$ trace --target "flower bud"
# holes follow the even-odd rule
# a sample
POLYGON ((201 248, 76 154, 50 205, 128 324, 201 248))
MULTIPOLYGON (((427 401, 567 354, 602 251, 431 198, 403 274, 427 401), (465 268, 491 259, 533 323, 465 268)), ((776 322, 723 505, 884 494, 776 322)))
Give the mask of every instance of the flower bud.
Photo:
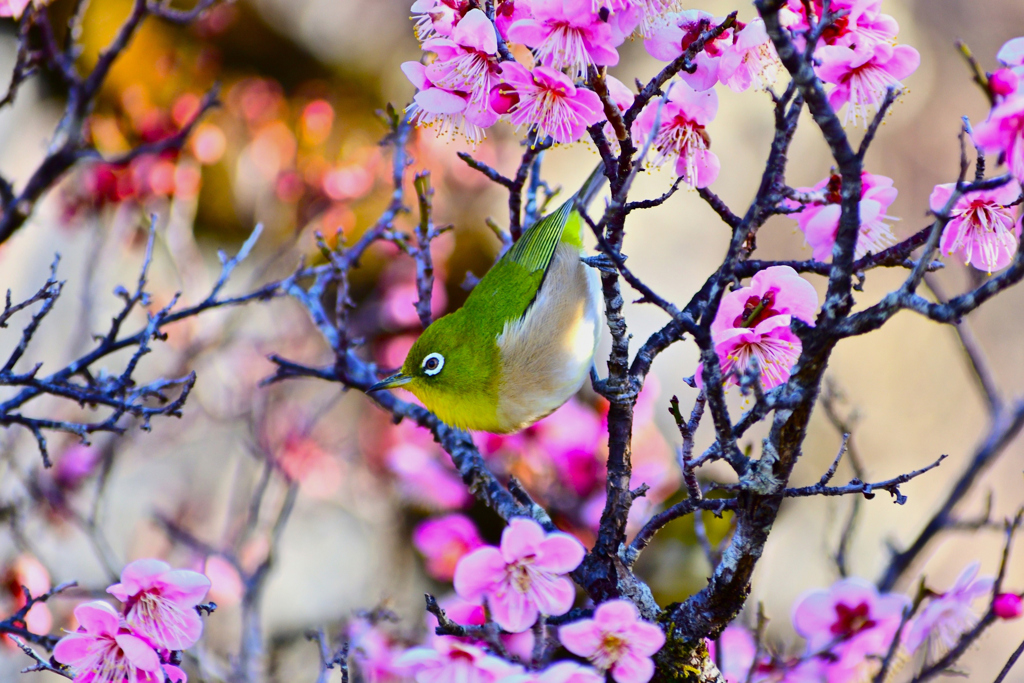
POLYGON ((1010 68, 1003 68, 996 71, 989 76, 989 88, 994 97, 1003 97, 1008 96, 1016 91, 1018 83, 1018 76, 1010 68))
POLYGON ((994 600, 992 608, 994 613, 998 618, 1006 620, 1017 619, 1024 613, 1024 604, 1021 597, 1015 594, 1009 593, 1000 593, 994 600))

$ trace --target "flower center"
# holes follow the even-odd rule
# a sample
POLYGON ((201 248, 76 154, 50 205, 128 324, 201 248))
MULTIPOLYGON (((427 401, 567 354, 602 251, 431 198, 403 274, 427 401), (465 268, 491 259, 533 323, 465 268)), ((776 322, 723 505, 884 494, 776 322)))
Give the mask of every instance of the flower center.
POLYGON ((860 632, 874 627, 877 622, 870 618, 870 607, 866 602, 862 602, 853 608, 840 602, 835 608, 837 619, 830 627, 831 632, 837 636, 850 637, 860 632))
POLYGON ((619 660, 628 648, 628 643, 623 639, 617 635, 612 633, 604 633, 601 644, 597 651, 592 656, 591 660, 597 669, 607 670, 619 660))
POLYGON ((776 290, 770 290, 761 297, 753 296, 749 297, 745 303, 743 311, 733 322, 733 327, 739 327, 750 328, 755 327, 761 322, 776 315, 781 315, 780 311, 773 308, 775 302, 776 290))
POLYGON ((532 566, 535 560, 535 555, 531 554, 520 559, 508 566, 507 571, 509 582, 518 593, 525 593, 529 591, 534 581, 532 566))

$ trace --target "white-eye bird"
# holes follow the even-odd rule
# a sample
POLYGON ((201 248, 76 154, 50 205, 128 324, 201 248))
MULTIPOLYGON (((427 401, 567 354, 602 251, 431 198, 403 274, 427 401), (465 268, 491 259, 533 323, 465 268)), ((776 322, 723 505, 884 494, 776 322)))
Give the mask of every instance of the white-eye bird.
POLYGON ((528 228, 502 258, 495 263, 472 291, 461 308, 431 323, 412 346, 400 372, 372 386, 369 391, 398 387, 408 389, 444 422, 457 428, 507 434, 525 428, 560 407, 581 388, 589 373, 601 333, 600 282, 596 271, 582 262, 584 221, 575 206, 586 206, 605 180, 599 168, 576 194, 555 211, 528 228))

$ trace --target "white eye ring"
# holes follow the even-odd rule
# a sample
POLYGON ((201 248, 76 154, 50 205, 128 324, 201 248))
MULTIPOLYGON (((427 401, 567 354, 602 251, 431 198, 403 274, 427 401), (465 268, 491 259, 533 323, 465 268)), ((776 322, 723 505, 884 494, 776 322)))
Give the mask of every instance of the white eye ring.
POLYGON ((425 357, 421 364, 421 367, 426 375, 430 376, 434 376, 441 372, 445 363, 444 355, 435 352, 430 354, 425 357))

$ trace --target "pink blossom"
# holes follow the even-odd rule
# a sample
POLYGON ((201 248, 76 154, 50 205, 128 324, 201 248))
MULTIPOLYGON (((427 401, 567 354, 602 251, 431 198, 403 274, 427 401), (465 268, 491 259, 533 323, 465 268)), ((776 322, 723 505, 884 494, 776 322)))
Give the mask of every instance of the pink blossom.
POLYGON ((64 636, 55 647, 53 653, 55 659, 73 669, 75 683, 164 683, 164 670, 157 652, 144 640, 130 631, 121 621, 119 614, 106 602, 96 601, 79 605, 74 611, 76 619, 80 625, 78 631, 64 636))
POLYGON ((646 38, 651 36, 655 30, 665 23, 668 14, 679 7, 682 3, 678 0, 627 0, 624 4, 632 6, 624 8, 636 13, 637 25, 640 35, 646 38))
POLYGON ((557 662, 542 671, 530 672, 504 679, 501 683, 604 683, 606 678, 593 669, 570 661, 557 662))
MULTIPOLYGON (((875 44, 892 42, 900 29, 894 18, 880 12, 882 0, 832 0, 830 7, 832 12, 843 12, 841 16, 835 18, 830 26, 825 29, 821 37, 821 46, 836 45, 860 51, 871 50, 875 44)), ((802 49, 803 41, 800 32, 806 31, 809 27, 803 0, 789 0, 783 20, 786 26, 797 32, 797 38, 802 49)), ((823 0, 814 0, 815 22, 821 17, 823 10, 823 0)))
MULTIPOLYGON (((725 20, 700 10, 687 10, 667 15, 663 24, 653 29, 650 36, 644 43, 646 50, 655 58, 664 61, 672 61, 683 54, 686 49, 707 29, 720 24, 725 20)), ((697 67, 694 73, 681 72, 679 76, 686 84, 699 92, 712 88, 719 80, 720 61, 728 44, 732 42, 731 31, 727 30, 720 37, 705 44, 705 48, 694 57, 693 62, 697 67)))
POLYGON ((468 104, 468 96, 463 93, 452 92, 435 86, 426 75, 426 68, 422 63, 409 61, 401 65, 403 72, 418 90, 406 111, 412 123, 418 126, 428 127, 438 124, 440 136, 460 134, 473 144, 478 144, 486 135, 482 127, 468 121, 465 115, 468 104))
POLYGON ((496 122, 499 115, 489 108, 490 89, 498 83, 499 68, 497 60, 497 35, 493 24, 480 9, 471 9, 458 23, 453 30, 450 38, 434 38, 423 43, 423 50, 437 53, 437 59, 425 67, 425 75, 435 87, 451 92, 465 94, 467 101, 465 113, 468 121, 485 128, 496 122))
POLYGON ((541 64, 557 71, 568 69, 570 76, 577 78, 585 77, 589 66, 615 66, 620 58, 615 48, 624 41, 625 36, 617 27, 614 22, 604 21, 593 11, 592 0, 532 0, 529 4, 533 16, 529 19, 518 21, 507 30, 509 39, 533 48, 541 64))
POLYGON ((597 668, 603 671, 610 670, 613 678, 617 683, 646 683, 654 674, 654 664, 651 658, 664 645, 665 639, 660 627, 641 620, 634 605, 624 600, 613 600, 600 604, 596 609, 592 619, 585 619, 560 627, 558 634, 560 642, 572 653, 588 659, 597 668))
POLYGON ((455 26, 459 22, 469 9, 469 0, 417 0, 411 6, 412 18, 415 23, 414 30, 418 39, 422 42, 438 36, 443 37, 450 37, 455 26))
POLYGON ((1024 77, 1024 37, 1018 37, 1008 41, 1001 47, 996 56, 997 60, 1006 67, 1010 68, 1017 76, 1024 77))
POLYGON ((652 166, 661 166, 666 160, 674 157, 676 161, 676 173, 684 178, 684 182, 696 188, 704 188, 714 182, 720 170, 719 158, 709 150, 710 138, 704 127, 716 116, 718 105, 717 93, 713 90, 698 92, 685 82, 677 81, 670 85, 667 100, 656 100, 647 105, 633 123, 632 132, 638 145, 645 145, 652 134, 656 119, 659 123, 651 146, 656 154, 652 166))
POLYGON ((502 66, 503 85, 499 91, 510 96, 512 103, 508 111, 509 121, 516 126, 537 126, 542 135, 550 135, 556 142, 566 144, 574 142, 584 134, 587 127, 604 119, 603 106, 597 94, 586 88, 576 87, 568 76, 545 66, 538 66, 531 72, 515 62, 505 62, 502 66))
POLYGON ((211 585, 210 580, 202 574, 187 570, 172 570, 167 563, 153 559, 132 561, 121 573, 121 582, 108 587, 107 591, 126 605, 126 621, 131 628, 150 639, 155 646, 169 650, 184 650, 197 642, 202 633, 203 623, 195 607, 203 600, 211 585))
POLYGON ((363 680, 367 683, 400 683, 407 680, 403 674, 403 668, 397 665, 397 660, 403 653, 381 628, 364 619, 358 618, 351 621, 348 628, 348 637, 353 659, 357 664, 363 680))
MULTIPOLYGON (((481 626, 486 624, 488 620, 483 602, 472 602, 464 600, 457 595, 451 594, 438 600, 439 604, 450 619, 459 624, 481 626)), ((532 631, 528 630, 520 633, 501 634, 500 638, 507 651, 525 661, 531 660, 535 641, 532 631)), ((439 623, 433 615, 427 614, 426 618, 428 629, 432 634, 439 623)), ((484 643, 467 638, 461 640, 484 647, 484 643)), ((430 640, 451 638, 451 636, 438 636, 434 634, 430 640)))
POLYGON ((794 606, 793 623, 795 630, 807 640, 808 650, 813 653, 831 653, 830 658, 836 658, 827 669, 829 683, 839 683, 864 675, 868 668, 878 664, 878 656, 884 656, 901 623, 904 609, 910 605, 909 599, 899 594, 880 594, 872 584, 859 578, 848 578, 837 582, 829 589, 813 590, 803 595, 794 606))
MULTIPOLYGON (((727 382, 738 384, 737 378, 728 375, 735 369, 743 373, 754 359, 761 371, 760 381, 764 389, 771 389, 788 380, 792 368, 802 349, 802 344, 790 329, 791 319, 796 318, 812 325, 817 306, 817 293, 813 286, 788 266, 773 266, 755 274, 749 285, 730 292, 723 296, 711 328, 715 348, 720 360, 722 373, 728 377, 727 382)), ((703 385, 703 366, 699 364, 695 377, 699 387, 703 385)))
POLYGON ((926 640, 931 639, 937 650, 946 651, 956 645, 961 635, 975 626, 979 618, 972 608, 972 604, 979 598, 985 597, 991 593, 994 581, 991 577, 976 578, 981 565, 976 561, 967 566, 949 591, 933 597, 915 618, 908 631, 905 642, 907 649, 914 653, 926 640))
POLYGON ((732 43, 725 46, 720 60, 718 77, 720 82, 736 92, 742 92, 751 87, 762 90, 772 85, 776 79, 781 65, 774 47, 767 34, 763 21, 759 18, 752 21, 740 30, 734 33, 732 43))
POLYGON ((475 526, 471 520, 464 515, 455 513, 438 518, 426 520, 417 526, 413 533, 412 542, 426 559, 426 567, 429 574, 438 580, 447 581, 452 580, 458 561, 465 555, 483 544, 475 526))
POLYGON ((757 650, 754 637, 749 630, 733 623, 723 631, 717 641, 710 640, 706 641, 710 658, 714 661, 721 662, 719 666, 726 683, 745 683, 757 650), (723 648, 719 658, 716 650, 719 645, 723 648))
POLYGON ((566 575, 579 565, 585 554, 583 546, 572 536, 559 532, 546 533, 538 523, 529 518, 514 518, 502 533, 500 548, 488 546, 475 550, 460 561, 455 571, 454 586, 457 594, 465 600, 476 601, 485 597, 495 622, 505 630, 514 633, 524 631, 534 624, 540 614, 557 616, 568 612, 575 598, 575 588, 566 575))
POLYGON ((441 455, 433 445, 426 447, 412 443, 400 443, 389 449, 385 454, 385 460, 388 467, 398 480, 398 488, 402 494, 413 502, 431 509, 448 510, 461 508, 470 501, 470 495, 462 481, 454 471, 440 462, 441 455))
MULTIPOLYGON (((800 192, 822 197, 822 203, 807 204, 799 213, 791 214, 805 236, 807 242, 812 248, 814 258, 820 261, 830 261, 838 232, 841 213, 841 180, 838 175, 834 175, 809 188, 797 188, 800 192)), ((878 175, 863 172, 861 200, 859 207, 860 228, 855 247, 855 257, 859 258, 870 252, 877 253, 889 246, 895 241, 887 221, 896 220, 885 214, 899 192, 894 188, 892 179, 878 175)))
MULTIPOLYGON (((1016 253, 1021 232, 1021 226, 1017 220, 1017 207, 1006 207, 1020 195, 1020 186, 1014 181, 996 189, 973 192, 959 198, 950 212, 950 219, 943 232, 940 247, 947 256, 957 252, 963 257, 965 262, 980 270, 990 273, 1008 266, 1016 253)), ((942 211, 952 195, 955 184, 941 184, 934 188, 929 201, 931 209, 936 212, 942 211)))
POLYGON ((1024 182, 1024 93, 1019 91, 994 107, 986 120, 974 126, 973 141, 985 152, 1003 154, 1010 171, 1019 181, 1024 182))
POLYGON ((32 0, 0 0, 0 17, 10 17, 14 19, 19 19, 32 0))
POLYGON ((857 50, 837 45, 826 45, 815 51, 815 57, 822 63, 816 67, 816 74, 825 82, 836 85, 829 93, 829 103, 836 112, 847 104, 844 125, 848 124, 852 117, 855 124, 860 123, 867 124, 884 99, 889 87, 902 88, 901 80, 915 72, 920 64, 920 54, 912 47, 904 45, 894 46, 887 42, 878 42, 869 49, 857 50))
POLYGON ((1000 619, 1009 620, 1020 618, 1024 612, 1024 601, 1021 596, 1010 593, 1001 593, 995 597, 992 605, 992 609, 995 615, 1000 619))
POLYGON ((102 459, 102 453, 97 448, 80 444, 75 444, 64 451, 54 467, 53 475, 54 483, 63 490, 76 490, 84 480, 92 474, 102 459))
POLYGON ((397 659, 396 664, 411 673, 417 683, 496 683, 505 678, 522 672, 522 668, 492 655, 487 654, 483 649, 453 638, 441 638, 433 640, 433 647, 423 647, 410 649, 397 659))
MULTIPOLYGON (((19 610, 27 604, 25 589, 34 597, 44 594, 52 587, 49 572, 43 564, 32 555, 24 553, 17 556, 4 570, 0 584, 12 599, 14 610, 19 610)), ((36 602, 25 616, 25 626, 28 631, 37 634, 47 634, 52 626, 52 617, 49 607, 43 602, 36 602)), ((5 636, 4 641, 13 646, 13 641, 8 641, 5 636)))

